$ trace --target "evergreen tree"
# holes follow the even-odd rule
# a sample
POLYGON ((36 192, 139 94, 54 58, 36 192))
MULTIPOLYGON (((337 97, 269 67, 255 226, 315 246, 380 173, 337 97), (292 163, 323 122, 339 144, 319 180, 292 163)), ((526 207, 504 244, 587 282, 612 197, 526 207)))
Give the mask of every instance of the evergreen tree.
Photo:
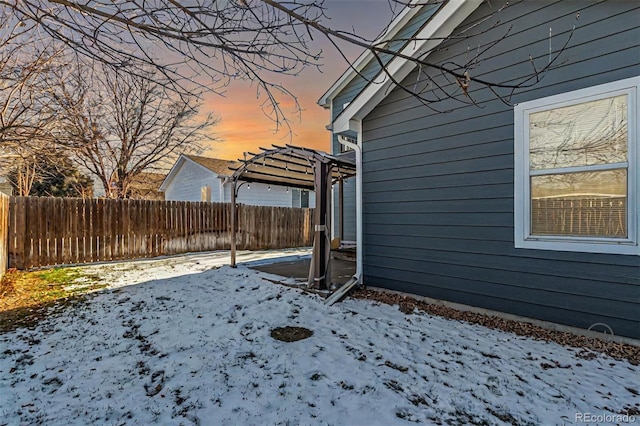
MULTIPOLYGON (((33 196, 76 197, 93 197, 93 182, 91 178, 80 172, 67 156, 58 156, 55 160, 47 158, 45 161, 40 161, 34 168, 34 177, 28 195, 33 196)), ((23 164, 15 167, 9 172, 8 177, 17 193, 19 193, 17 183, 22 170, 23 164)))

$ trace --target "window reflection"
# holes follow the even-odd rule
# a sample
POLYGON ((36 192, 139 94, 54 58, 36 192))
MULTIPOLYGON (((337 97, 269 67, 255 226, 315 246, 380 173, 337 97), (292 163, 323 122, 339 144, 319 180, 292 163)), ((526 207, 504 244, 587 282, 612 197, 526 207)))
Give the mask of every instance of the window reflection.
POLYGON ((618 238, 627 238, 627 199, 626 195, 627 179, 627 169, 600 171, 535 176, 531 176, 531 235, 583 236, 618 238))
POLYGON ((627 95, 617 96, 539 112, 530 114, 529 120, 530 156, 530 170, 536 170, 626 162, 628 133, 627 124, 627 95))

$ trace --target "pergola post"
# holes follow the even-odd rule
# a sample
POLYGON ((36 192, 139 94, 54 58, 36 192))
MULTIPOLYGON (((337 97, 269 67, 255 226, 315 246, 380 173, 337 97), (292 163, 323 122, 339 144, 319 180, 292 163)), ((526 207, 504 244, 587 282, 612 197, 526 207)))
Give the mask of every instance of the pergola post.
POLYGON ((339 223, 340 225, 339 234, 340 244, 344 239, 344 182, 342 178, 339 181, 339 209, 338 207, 339 213, 339 223))
POLYGON ((314 214, 314 242, 312 262, 313 262, 313 285, 319 289, 327 289, 331 279, 330 272, 330 240, 328 232, 330 231, 330 224, 328 220, 330 213, 330 175, 331 165, 316 158, 314 172, 316 194, 316 204, 314 214))
POLYGON ((231 189, 231 203, 230 234, 231 265, 230 266, 234 268, 237 266, 236 263, 236 205, 237 180, 233 178, 231 189))

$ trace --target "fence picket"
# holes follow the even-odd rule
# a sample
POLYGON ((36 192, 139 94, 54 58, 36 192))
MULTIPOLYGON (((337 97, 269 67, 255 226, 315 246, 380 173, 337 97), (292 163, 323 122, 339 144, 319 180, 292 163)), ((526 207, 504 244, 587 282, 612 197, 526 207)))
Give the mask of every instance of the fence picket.
POLYGON ((118 259, 118 249, 117 245, 118 241, 118 207, 121 200, 118 199, 113 202, 108 204, 109 208, 109 216, 110 218, 108 226, 109 231, 111 239, 110 244, 110 259, 114 260, 118 259))
POLYGON ((24 236, 24 225, 20 224, 18 217, 22 218, 22 214, 17 214, 20 209, 20 205, 16 197, 9 197, 9 214, 8 237, 9 244, 8 249, 9 264, 21 265, 23 258, 21 251, 17 248, 24 246, 22 239, 24 236), (22 232, 16 232, 18 228, 22 232))
MULTIPOLYGON (((229 249, 231 204, 217 203, 133 200, 83 199, 66 199, 43 197, 8 197, 6 234, 8 265, 20 269, 27 269, 46 266, 149 257, 197 251, 229 249)), ((237 249, 258 249, 309 246, 312 239, 310 210, 240 205, 237 210, 237 249)), ((0 196, 0 244, 2 243, 3 209, 0 196)), ((2 250, 0 246, 0 262, 2 262, 2 250)))
POLYGON ((56 264, 56 241, 58 221, 55 216, 55 209, 51 206, 41 201, 41 198, 34 198, 29 201, 35 208, 37 219, 36 225, 32 228, 34 233, 32 243, 33 250, 38 253, 38 263, 56 264))
POLYGON ((9 206, 10 202, 9 197, 4 194, 0 194, 0 277, 1 279, 8 267, 10 237, 9 230, 9 206))
POLYGON ((83 263, 90 262, 91 245, 90 232, 90 204, 91 200, 84 199, 81 204, 80 208, 81 212, 81 220, 79 224, 79 233, 81 234, 82 244, 82 251, 78 253, 78 257, 79 263, 83 263))

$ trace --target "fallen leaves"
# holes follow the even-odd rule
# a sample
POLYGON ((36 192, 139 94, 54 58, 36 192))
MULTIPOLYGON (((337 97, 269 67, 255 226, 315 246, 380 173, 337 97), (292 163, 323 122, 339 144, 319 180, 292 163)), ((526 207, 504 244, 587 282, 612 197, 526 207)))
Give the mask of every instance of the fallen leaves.
POLYGON ((432 304, 404 295, 382 291, 366 290, 362 289, 353 293, 353 298, 365 299, 392 305, 398 305, 400 311, 406 314, 413 314, 416 310, 429 314, 479 325, 541 340, 552 341, 562 345, 580 348, 577 356, 584 359, 591 359, 597 356, 593 351, 605 354, 619 360, 624 359, 635 365, 640 365, 640 348, 629 344, 607 341, 560 331, 550 330, 527 322, 511 320, 494 316, 467 311, 458 310, 447 306, 432 304))

